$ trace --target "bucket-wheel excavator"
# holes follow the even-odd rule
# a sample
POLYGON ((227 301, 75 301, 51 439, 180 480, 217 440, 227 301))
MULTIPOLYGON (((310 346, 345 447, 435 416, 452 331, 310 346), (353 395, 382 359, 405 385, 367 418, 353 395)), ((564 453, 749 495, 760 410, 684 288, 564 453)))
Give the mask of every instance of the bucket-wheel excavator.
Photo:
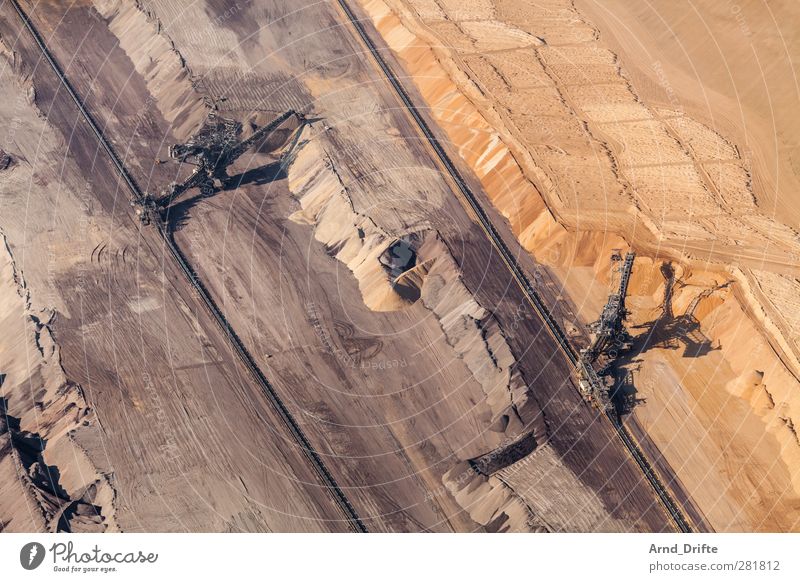
POLYGON ((132 202, 143 224, 148 224, 183 193, 197 186, 203 196, 209 196, 227 184, 230 178, 227 173, 227 168, 249 149, 294 115, 302 125, 305 121, 305 116, 290 109, 266 125, 258 129, 245 139, 240 139, 242 123, 221 117, 214 112, 210 113, 202 128, 184 144, 175 144, 169 148, 169 157, 181 163, 187 163, 197 166, 183 182, 173 183, 159 195, 147 194, 138 200, 132 202))
POLYGON ((626 333, 624 326, 624 321, 627 314, 625 306, 625 299, 635 256, 633 252, 628 252, 623 259, 619 252, 615 252, 612 256, 612 264, 621 265, 613 269, 613 274, 619 274, 618 290, 609 296, 598 321, 590 326, 596 335, 590 347, 584 352, 584 356, 592 361, 596 360, 600 355, 609 351, 613 351, 613 347, 625 339, 626 333))
POLYGON ((579 365, 581 390, 587 399, 606 407, 610 404, 605 384, 595 370, 598 360, 605 360, 599 363, 601 374, 618 355, 619 351, 627 346, 629 337, 624 325, 627 314, 625 299, 636 253, 628 252, 623 258, 618 250, 612 256, 612 282, 615 274, 619 274, 617 291, 610 294, 598 321, 590 326, 594 334, 593 341, 587 349, 581 351, 579 365))

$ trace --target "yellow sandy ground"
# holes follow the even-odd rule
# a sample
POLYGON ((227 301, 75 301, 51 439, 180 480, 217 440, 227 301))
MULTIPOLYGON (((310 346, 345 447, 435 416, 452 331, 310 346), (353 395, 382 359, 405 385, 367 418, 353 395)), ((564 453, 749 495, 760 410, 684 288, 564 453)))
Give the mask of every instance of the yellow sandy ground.
MULTIPOLYGON (((369 0, 362 3, 379 31, 411 75, 435 117, 528 251, 557 272, 585 322, 594 320, 608 292, 611 249, 633 245, 639 253, 630 290, 631 328, 634 335, 648 333, 662 314, 667 313, 646 350, 629 365, 640 402, 634 413, 716 530, 800 530, 800 444, 795 427, 800 416, 800 393, 798 384, 800 327, 796 306, 800 285, 796 277, 800 245, 791 215, 775 214, 764 198, 779 178, 761 170, 769 154, 740 145, 741 133, 726 130, 737 123, 715 124, 685 105, 670 83, 674 71, 653 58, 648 75, 630 76, 625 69, 632 50, 625 50, 622 60, 583 10, 564 0, 485 0, 467 3, 445 0, 369 0), (676 274, 669 310, 665 310, 664 262, 670 262, 676 274)), ((527 486, 518 478, 513 487, 523 491, 527 486)), ((613 12, 593 7, 612 21, 613 12)))

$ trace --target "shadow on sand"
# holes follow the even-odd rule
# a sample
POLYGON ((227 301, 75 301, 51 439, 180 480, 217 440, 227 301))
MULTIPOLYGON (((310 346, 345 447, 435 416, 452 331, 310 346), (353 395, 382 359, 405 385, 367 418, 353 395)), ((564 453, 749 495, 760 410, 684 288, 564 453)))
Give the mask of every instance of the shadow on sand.
POLYGON ((236 175, 228 177, 223 183, 221 188, 215 188, 210 195, 203 195, 198 190, 191 196, 183 200, 171 203, 163 213, 170 232, 176 232, 185 227, 191 217, 191 210, 204 199, 212 198, 221 192, 228 191, 234 191, 242 186, 251 185, 261 186, 285 179, 288 174, 287 170, 299 152, 307 144, 309 140, 301 140, 302 133, 299 128, 290 134, 279 148, 273 145, 273 153, 279 149, 284 150, 279 159, 259 167, 253 168, 236 175))
POLYGON ((683 314, 676 316, 673 311, 672 302, 675 284, 674 268, 668 262, 661 266, 661 273, 665 282, 664 295, 659 316, 652 321, 630 328, 631 341, 629 349, 622 353, 608 370, 614 380, 612 399, 619 414, 629 414, 636 405, 645 403, 644 399, 638 398, 633 375, 641 370, 642 354, 654 348, 673 350, 683 349, 682 357, 695 358, 703 357, 712 351, 719 350, 720 346, 714 347, 710 339, 704 335, 694 312, 701 301, 717 290, 727 287, 730 282, 704 290, 693 299, 683 314))
POLYGON ((178 231, 185 227, 191 217, 191 210, 203 200, 211 199, 221 192, 234 191, 240 187, 251 184, 260 186, 285 179, 287 175, 285 162, 276 161, 260 167, 251 169, 228 178, 222 188, 215 189, 210 196, 204 196, 198 190, 191 196, 169 206, 165 212, 169 228, 173 232, 178 231))

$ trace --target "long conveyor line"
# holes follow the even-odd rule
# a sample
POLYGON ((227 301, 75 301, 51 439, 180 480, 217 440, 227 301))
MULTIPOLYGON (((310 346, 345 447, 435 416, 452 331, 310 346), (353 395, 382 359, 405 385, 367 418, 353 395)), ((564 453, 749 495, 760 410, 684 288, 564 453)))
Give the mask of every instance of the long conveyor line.
MULTIPOLYGON (((580 363, 579 357, 566 335, 530 282, 470 188, 439 142, 404 88, 385 60, 360 21, 345 0, 337 0, 345 16, 361 41, 367 48, 406 109, 436 155, 440 163, 456 185, 463 201, 467 203, 482 229, 499 254, 524 294, 571 365, 576 368, 580 363)), ((666 512, 681 532, 692 532, 691 525, 655 472, 645 455, 624 426, 613 412, 606 411, 606 415, 611 422, 618 436, 656 493, 666 512)), ((598 382, 595 377, 589 376, 589 381, 598 382)))
MULTIPOLYGON (((184 255, 175 243, 167 227, 159 222, 158 232, 188 281, 202 301, 233 347, 237 355, 259 385, 268 401, 273 406, 289 432, 296 441, 324 487, 345 516, 351 528, 358 533, 368 531, 352 505, 323 462, 282 400, 256 363, 184 255)), ((144 194, 134 179, 123 164, 110 143, 105 137, 57 62, 50 52, 38 31, 16 0, 10 0, 24 25, 35 41, 43 56, 55 73, 97 138, 101 146, 109 156, 136 201, 144 198, 144 194)))

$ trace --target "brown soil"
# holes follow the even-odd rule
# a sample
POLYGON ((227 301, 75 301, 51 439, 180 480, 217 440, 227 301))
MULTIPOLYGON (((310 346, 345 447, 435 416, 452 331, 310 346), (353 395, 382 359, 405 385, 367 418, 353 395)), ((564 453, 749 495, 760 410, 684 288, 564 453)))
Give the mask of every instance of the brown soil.
POLYGON ((38 63, 38 53, 7 4, 0 8, 1 42, 20 37, 13 49, 4 43, 1 87, 10 98, 0 100, 0 143, 17 161, 0 179, 1 223, 5 244, 0 249, 3 338, 0 347, 4 427, 2 431, 0 520, 7 531, 81 530, 166 531, 288 530, 341 531, 348 529, 275 416, 197 300, 191 296, 175 266, 164 260, 164 252, 154 232, 139 230, 115 173, 98 150, 97 143, 50 71, 41 65, 32 76, 28 63, 38 63))
MULTIPOLYGON (((372 0, 361 3, 387 44, 399 58, 454 147, 475 173, 495 207, 505 216, 523 246, 557 274, 583 323, 595 320, 608 292, 611 249, 633 245, 638 253, 629 299, 632 332, 637 336, 637 355, 624 362, 640 402, 628 420, 643 427, 711 525, 718 530, 797 530, 800 476, 795 470, 800 448, 794 429, 800 410, 795 312, 798 238, 790 214, 781 222, 764 201, 771 177, 754 158, 772 159, 767 152, 751 156, 738 141, 741 135, 675 101, 690 90, 681 87, 664 99, 663 72, 649 68, 650 84, 626 68, 643 71, 644 47, 664 56, 680 35, 659 44, 639 28, 632 33, 623 26, 650 9, 615 6, 627 19, 615 20, 617 12, 595 3, 585 13, 566 1, 454 3, 437 0, 372 0), (626 41, 611 41, 589 18, 600 13, 626 41), (674 292, 665 296, 664 264, 671 263, 678 272, 674 292), (653 77, 662 78, 660 90, 653 90, 653 77)), ((680 6, 664 10, 680 21, 674 29, 693 37, 680 6)), ((786 74, 770 88, 780 95, 794 95, 786 74)), ((702 45, 694 44, 693 57, 701 60, 702 45)), ((776 60, 783 49, 772 48, 776 60)))
MULTIPOLYGON (((390 91, 328 4, 283 2, 235 7, 209 0, 184 6, 160 0, 135 4, 100 1, 66 9, 56 3, 41 11, 25 4, 94 115, 144 189, 159 191, 180 172, 174 164, 153 164, 215 105, 224 116, 261 122, 291 107, 312 118, 286 168, 276 165, 278 152, 266 147, 242 157, 231 170, 239 184, 204 200, 191 191, 168 211, 176 239, 371 531, 521 531, 601 529, 660 531, 672 528, 654 494, 606 423, 578 397, 571 372, 479 229, 466 215, 390 91), (480 495, 456 478, 464 464, 493 453, 513 464, 517 442, 548 448, 545 455, 528 455, 519 479, 563 491, 555 503, 502 481, 502 464, 495 463, 480 495), (552 484, 545 478, 555 464, 559 476, 552 484), (592 519, 569 521, 588 508, 592 519)), ((123 530, 341 530, 345 525, 270 409, 166 256, 153 231, 137 228, 124 191, 53 76, 43 67, 27 68, 38 56, 23 34, 8 52, 14 79, 31 81, 15 89, 6 120, 23 119, 27 136, 0 134, 0 147, 20 161, 4 186, 2 223, 12 249, 26 248, 24 269, 31 289, 52 295, 64 370, 82 386, 104 429, 103 438, 83 444, 95 464, 116 477, 116 521, 123 530), (48 136, 48 150, 36 150, 36 136, 48 136), (47 263, 49 244, 55 249, 57 269, 47 263), (59 168, 40 160, 66 160, 59 168), (26 214, 28 199, 38 212, 26 214)), ((17 39, 19 24, 8 7, 0 10, 0 35, 17 39)))

